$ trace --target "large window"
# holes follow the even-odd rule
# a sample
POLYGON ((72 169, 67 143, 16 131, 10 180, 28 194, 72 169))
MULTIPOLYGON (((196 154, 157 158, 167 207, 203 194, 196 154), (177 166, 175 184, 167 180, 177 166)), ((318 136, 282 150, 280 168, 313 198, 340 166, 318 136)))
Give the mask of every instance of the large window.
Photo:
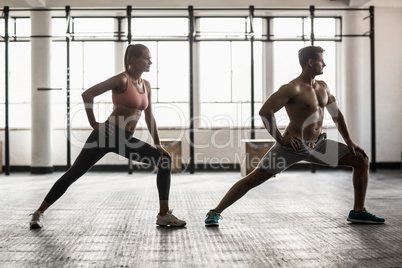
MULTIPOLYGON (((200 95, 200 127, 228 127, 249 126, 251 121, 251 81, 254 80, 254 98, 256 106, 260 106, 262 102, 262 42, 253 42, 254 54, 254 77, 251 77, 251 42, 247 40, 247 34, 249 30, 248 18, 199 18, 199 36, 200 41, 199 65, 200 95)), ((257 33, 261 35, 260 29, 257 33)))

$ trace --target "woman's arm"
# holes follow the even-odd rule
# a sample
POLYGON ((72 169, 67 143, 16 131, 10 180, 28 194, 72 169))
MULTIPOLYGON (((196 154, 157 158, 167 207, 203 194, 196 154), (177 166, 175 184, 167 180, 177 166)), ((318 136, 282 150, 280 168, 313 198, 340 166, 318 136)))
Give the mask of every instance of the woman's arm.
POLYGON ((126 83, 127 79, 123 74, 119 74, 91 87, 83 92, 82 96, 88 120, 92 128, 99 129, 99 124, 96 119, 93 110, 94 98, 110 90, 122 90, 126 87, 126 83))
POLYGON ((152 104, 151 87, 149 82, 145 80, 144 79, 144 83, 145 83, 148 96, 148 107, 144 110, 145 116, 145 120, 149 131, 152 137, 156 147, 161 155, 169 155, 169 153, 163 148, 161 144, 158 130, 155 118, 154 117, 152 109, 152 104))

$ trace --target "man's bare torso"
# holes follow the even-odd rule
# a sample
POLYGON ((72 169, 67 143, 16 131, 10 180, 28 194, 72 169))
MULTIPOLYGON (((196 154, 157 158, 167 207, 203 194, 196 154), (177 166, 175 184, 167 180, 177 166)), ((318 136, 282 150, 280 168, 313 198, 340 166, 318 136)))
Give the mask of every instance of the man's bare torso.
POLYGON ((285 135, 297 136, 304 140, 314 140, 318 138, 322 131, 324 115, 324 109, 328 102, 328 94, 325 83, 321 81, 316 81, 311 85, 297 79, 295 79, 288 84, 297 92, 288 102, 285 106, 290 122, 285 132, 285 135))

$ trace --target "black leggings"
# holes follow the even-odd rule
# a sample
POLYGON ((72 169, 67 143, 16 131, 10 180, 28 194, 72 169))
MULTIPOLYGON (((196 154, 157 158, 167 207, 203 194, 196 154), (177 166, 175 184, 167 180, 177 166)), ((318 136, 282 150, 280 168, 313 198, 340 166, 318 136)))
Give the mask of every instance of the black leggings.
POLYGON ((109 125, 113 130, 113 134, 106 137, 99 131, 93 130, 80 153, 71 168, 58 180, 57 180, 44 199, 47 203, 52 204, 57 200, 65 193, 69 186, 77 180, 83 175, 97 162, 106 154, 110 152, 114 152, 127 158, 131 156, 132 160, 153 165, 158 167, 157 180, 157 187, 160 200, 168 200, 170 187, 171 175, 171 159, 168 155, 161 157, 156 148, 136 138, 132 137, 132 133, 123 130, 109 123, 109 125))

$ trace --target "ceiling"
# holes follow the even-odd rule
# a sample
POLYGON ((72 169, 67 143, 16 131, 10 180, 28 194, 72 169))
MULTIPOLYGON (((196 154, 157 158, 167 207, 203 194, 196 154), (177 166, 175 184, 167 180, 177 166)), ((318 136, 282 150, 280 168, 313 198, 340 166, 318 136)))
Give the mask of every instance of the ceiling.
POLYGON ((0 0, 0 8, 7 6, 11 8, 58 8, 68 6, 80 8, 103 7, 125 7, 129 5, 135 7, 148 8, 162 7, 171 8, 186 7, 190 5, 194 6, 195 8, 210 7, 246 7, 250 5, 261 8, 270 7, 307 7, 311 5, 318 7, 359 7, 372 5, 374 6, 397 7, 402 7, 402 0, 254 0, 252 1, 236 0, 153 0, 70 0, 0 0))

